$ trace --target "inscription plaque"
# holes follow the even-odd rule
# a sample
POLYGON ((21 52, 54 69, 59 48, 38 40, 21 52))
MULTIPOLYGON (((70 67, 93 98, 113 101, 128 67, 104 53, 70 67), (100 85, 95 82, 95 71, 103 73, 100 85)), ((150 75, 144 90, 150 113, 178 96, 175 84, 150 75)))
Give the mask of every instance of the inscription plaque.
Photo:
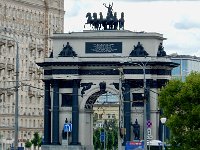
POLYGON ((122 42, 86 42, 85 45, 85 52, 88 53, 122 53, 122 42))

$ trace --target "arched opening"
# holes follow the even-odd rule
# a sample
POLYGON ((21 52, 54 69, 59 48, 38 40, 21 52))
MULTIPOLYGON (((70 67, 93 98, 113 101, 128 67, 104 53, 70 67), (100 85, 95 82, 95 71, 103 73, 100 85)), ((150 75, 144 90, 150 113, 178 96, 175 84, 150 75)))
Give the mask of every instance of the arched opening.
POLYGON ((92 120, 91 124, 92 128, 91 136, 89 136, 93 138, 93 143, 94 149, 104 148, 115 149, 118 147, 118 141, 119 113, 119 96, 110 92, 106 91, 104 92, 98 91, 91 95, 88 99, 85 104, 85 110, 89 112, 92 117, 93 122, 92 120))

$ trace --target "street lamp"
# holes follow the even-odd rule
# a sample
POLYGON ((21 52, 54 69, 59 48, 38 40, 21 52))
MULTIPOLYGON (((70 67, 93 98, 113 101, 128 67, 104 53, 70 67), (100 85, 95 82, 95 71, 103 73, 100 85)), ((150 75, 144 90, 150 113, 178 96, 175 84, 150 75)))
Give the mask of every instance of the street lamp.
POLYGON ((113 70, 118 70, 119 72, 119 120, 118 135, 118 148, 119 150, 122 149, 122 143, 120 133, 121 133, 121 129, 123 130, 122 132, 126 132, 125 131, 123 128, 124 119, 123 116, 123 100, 122 87, 122 83, 124 76, 123 69, 122 67, 120 68, 115 69, 113 70))
POLYGON ((146 125, 147 121, 147 112, 146 108, 147 110, 146 104, 147 100, 146 102, 146 94, 145 96, 146 92, 146 75, 145 77, 146 67, 147 65, 150 60, 147 60, 149 61, 143 63, 143 62, 136 63, 132 63, 141 67, 143 71, 143 81, 144 95, 144 110, 143 121, 144 119, 143 123, 144 141, 144 150, 147 150, 147 123, 146 125))
POLYGON ((18 92, 19 84, 19 47, 18 42, 15 38, 4 35, 0 35, 3 38, 10 39, 14 41, 15 42, 17 46, 16 55, 16 80, 15 95, 15 136, 14 145, 14 149, 17 150, 18 148, 18 131, 19 133, 18 124, 18 106, 19 96, 18 92))
POLYGON ((167 119, 164 117, 160 119, 161 123, 163 124, 163 128, 162 139, 163 140, 162 143, 162 149, 164 150, 164 132, 165 134, 164 129, 164 125, 167 119))

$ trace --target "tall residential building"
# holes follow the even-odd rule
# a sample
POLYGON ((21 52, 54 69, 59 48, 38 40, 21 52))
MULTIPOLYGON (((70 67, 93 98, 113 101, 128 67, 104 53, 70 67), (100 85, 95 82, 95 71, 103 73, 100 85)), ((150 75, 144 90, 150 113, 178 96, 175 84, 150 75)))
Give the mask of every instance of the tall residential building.
POLYGON ((37 131, 42 135, 43 131, 43 97, 44 95, 42 77, 43 79, 43 71, 40 67, 36 65, 36 62, 49 56, 49 55, 52 50, 52 41, 49 37, 54 33, 59 33, 63 32, 64 26, 64 0, 0 0, 0 137, 3 144, 3 148, 5 148, 5 143, 9 143, 12 144, 14 140, 15 112, 15 106, 16 64, 17 41, 19 46, 19 105, 18 110, 19 108, 19 145, 29 139, 33 138, 33 134, 37 131))
POLYGON ((182 80, 183 81, 184 81, 186 76, 193 71, 198 71, 199 73, 200 69, 200 58, 195 56, 185 55, 172 54, 171 57, 170 55, 172 61, 176 63, 180 64, 180 65, 172 70, 172 77, 174 78, 178 78, 182 80))

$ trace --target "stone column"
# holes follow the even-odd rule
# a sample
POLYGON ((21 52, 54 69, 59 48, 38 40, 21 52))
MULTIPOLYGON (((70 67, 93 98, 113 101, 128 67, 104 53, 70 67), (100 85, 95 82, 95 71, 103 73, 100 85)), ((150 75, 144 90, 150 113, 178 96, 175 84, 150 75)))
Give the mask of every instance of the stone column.
POLYGON ((129 85, 127 80, 126 79, 124 86, 125 89, 123 93, 124 97, 124 128, 126 128, 126 136, 125 134, 123 145, 125 145, 127 141, 130 141, 131 137, 130 132, 131 134, 131 109, 130 94, 130 85, 129 85))
POLYGON ((71 145, 79 145, 80 143, 78 141, 79 125, 79 113, 78 98, 78 90, 80 82, 80 80, 73 80, 73 91, 72 106, 72 140, 71 145))
POLYGON ((50 113, 51 105, 50 90, 50 82, 51 81, 48 80, 44 81, 45 85, 45 92, 44 90, 45 95, 43 96, 45 96, 44 103, 44 143, 42 144, 46 145, 50 145, 51 143, 51 111, 50 113))
POLYGON ((53 124, 52 129, 52 144, 55 145, 59 145, 59 81, 57 80, 53 80, 53 111, 52 126, 53 124))
MULTIPOLYGON (((162 129, 163 124, 161 122, 159 118, 159 140, 162 141, 163 131, 163 127, 162 129)), ((162 108, 160 111, 160 115, 158 116, 162 116, 163 114, 162 108)))
POLYGON ((150 105, 150 89, 148 86, 145 91, 146 105, 146 111, 147 115, 146 113, 147 117, 147 121, 150 120, 151 114, 150 108, 151 110, 150 105))

